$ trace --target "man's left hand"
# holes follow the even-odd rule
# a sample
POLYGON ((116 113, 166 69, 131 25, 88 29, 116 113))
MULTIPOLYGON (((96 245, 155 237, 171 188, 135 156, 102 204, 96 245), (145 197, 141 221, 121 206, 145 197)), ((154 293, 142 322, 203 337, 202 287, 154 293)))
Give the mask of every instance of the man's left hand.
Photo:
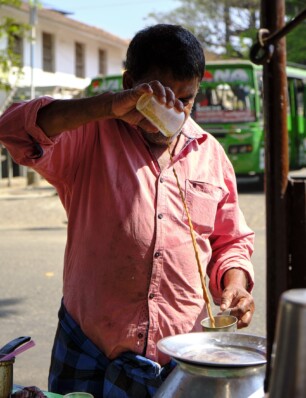
POLYGON ((254 300, 251 294, 246 290, 247 282, 247 278, 243 270, 239 269, 232 269, 227 271, 223 278, 224 288, 221 299, 221 303, 220 307, 221 311, 231 308, 231 315, 238 317, 238 323, 237 325, 238 329, 246 327, 250 324, 253 314, 255 310, 255 305, 254 300))

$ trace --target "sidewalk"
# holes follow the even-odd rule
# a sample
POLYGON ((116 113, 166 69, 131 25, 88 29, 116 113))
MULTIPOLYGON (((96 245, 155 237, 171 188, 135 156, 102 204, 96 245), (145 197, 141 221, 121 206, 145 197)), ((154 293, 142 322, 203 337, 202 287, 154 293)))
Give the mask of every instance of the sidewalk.
POLYGON ((0 179, 0 232, 5 229, 44 228, 61 228, 66 227, 67 217, 65 211, 55 190, 45 179, 40 179, 38 186, 27 186, 27 181, 26 177, 15 177, 11 179, 11 186, 8 186, 8 179, 0 179))
POLYGON ((0 200, 3 199, 14 196, 19 198, 24 197, 38 197, 51 196, 56 195, 56 192, 52 185, 49 184, 45 179, 41 178, 37 186, 31 185, 27 185, 27 177, 13 177, 9 182, 8 178, 4 178, 0 179, 0 200))

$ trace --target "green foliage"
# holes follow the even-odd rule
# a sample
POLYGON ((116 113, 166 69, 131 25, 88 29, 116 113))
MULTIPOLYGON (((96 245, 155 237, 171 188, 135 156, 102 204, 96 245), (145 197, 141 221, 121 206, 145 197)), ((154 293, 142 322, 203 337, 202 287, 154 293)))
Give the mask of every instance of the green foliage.
POLYGON ((0 0, 0 8, 3 5, 8 5, 12 6, 19 7, 21 6, 22 2, 21 0, 0 0))
MULTIPOLYGON (((257 32, 260 26, 260 12, 261 0, 180 0, 180 6, 174 10, 168 13, 152 13, 147 16, 158 23, 173 23, 181 25, 192 31, 202 44, 204 49, 217 53, 225 58, 249 58, 249 50, 251 46, 257 39, 257 32)), ((287 35, 287 57, 290 62, 302 63, 306 64, 306 21, 287 35)), ((287 20, 289 20, 296 16, 305 6, 305 0, 285 0, 287 20)))
MULTIPOLYGON (((287 60, 290 62, 302 64, 306 65, 306 40, 305 42, 306 34, 306 20, 305 20, 297 26, 291 32, 287 34, 286 38, 287 56, 287 60)), ((288 21, 289 21, 296 17, 305 7, 305 2, 298 0, 286 0, 286 13, 288 16, 288 21)))
POLYGON ((212 2, 208 0, 195 0, 191 1, 187 0, 180 0, 181 6, 169 13, 151 13, 148 17, 160 23, 170 23, 179 24, 185 27, 195 34, 204 47, 211 46, 217 43, 220 38, 220 35, 216 27, 215 21, 219 18, 214 19, 210 17, 213 15, 221 17, 220 14, 220 8, 216 2, 212 2), (205 23, 210 19, 211 23, 205 23))
POLYGON ((306 34, 306 27, 305 23, 297 27, 287 35, 286 39, 287 47, 287 58, 288 62, 298 63, 306 65, 306 40, 305 42, 306 34))
MULTIPOLYGON (((25 36, 27 31, 29 30, 29 26, 26 24, 20 24, 12 18, 8 17, 4 17, 0 19, 0 38, 5 38, 7 44, 4 48, 0 50, 0 89, 9 90, 11 87, 9 82, 12 75, 15 75, 15 81, 20 76, 22 69, 22 61, 19 54, 17 53, 15 48, 17 40, 25 36)), ((0 0, 0 7, 4 5, 15 7, 20 7, 22 3, 20 0, 0 0)))
POLYGON ((200 41, 205 49, 221 54, 225 57, 237 57, 242 58, 247 56, 247 43, 250 42, 250 37, 255 37, 255 27, 259 24, 258 20, 259 16, 259 6, 260 0, 180 0, 180 7, 168 13, 152 13, 147 16, 159 23, 176 23, 180 24, 193 32, 200 41))

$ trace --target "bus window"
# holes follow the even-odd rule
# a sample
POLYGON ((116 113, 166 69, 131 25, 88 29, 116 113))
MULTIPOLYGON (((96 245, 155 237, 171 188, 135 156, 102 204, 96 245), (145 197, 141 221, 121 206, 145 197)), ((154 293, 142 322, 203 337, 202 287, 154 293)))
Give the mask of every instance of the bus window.
POLYGON ((198 123, 228 122, 239 121, 255 121, 255 100, 254 89, 248 85, 238 84, 230 84, 224 83, 211 86, 204 83, 203 87, 201 87, 195 100, 193 116, 198 123))
POLYGON ((296 92, 297 112, 297 125, 298 133, 301 135, 305 135, 305 105, 304 101, 305 99, 305 95, 304 91, 305 89, 303 81, 297 78, 296 83, 296 92))
POLYGON ((304 96, 304 92, 305 88, 302 80, 296 80, 297 94, 297 112, 298 116, 302 117, 306 115, 304 113, 305 111, 304 96))

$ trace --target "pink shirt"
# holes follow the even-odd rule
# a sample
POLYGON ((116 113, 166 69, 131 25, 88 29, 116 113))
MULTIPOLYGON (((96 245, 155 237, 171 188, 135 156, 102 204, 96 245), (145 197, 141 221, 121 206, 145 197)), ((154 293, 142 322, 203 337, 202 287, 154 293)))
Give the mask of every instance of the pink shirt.
MULTIPOLYGON (((179 193, 171 164, 162 171, 138 129, 114 119, 90 123, 70 132, 65 132, 50 140, 36 124, 37 111, 52 100, 48 98, 41 98, 30 102, 13 105, 0 120, 0 138, 17 162, 34 168, 56 187, 68 217, 68 234, 65 254, 63 294, 65 307, 85 333, 108 357, 113 358, 124 351, 131 350, 163 364, 169 359, 159 353, 156 344, 162 338, 169 335, 201 330, 200 321, 206 314, 201 285, 187 219, 179 193)), ((234 171, 220 144, 210 135, 202 130, 189 118, 183 129, 183 134, 187 137, 185 146, 174 158, 174 164, 190 211, 203 268, 210 278, 210 290, 215 302, 219 302, 222 291, 220 285, 223 273, 233 267, 244 269, 249 276, 250 290, 253 285, 253 270, 250 259, 253 248, 254 234, 247 226, 239 209, 234 171)))

